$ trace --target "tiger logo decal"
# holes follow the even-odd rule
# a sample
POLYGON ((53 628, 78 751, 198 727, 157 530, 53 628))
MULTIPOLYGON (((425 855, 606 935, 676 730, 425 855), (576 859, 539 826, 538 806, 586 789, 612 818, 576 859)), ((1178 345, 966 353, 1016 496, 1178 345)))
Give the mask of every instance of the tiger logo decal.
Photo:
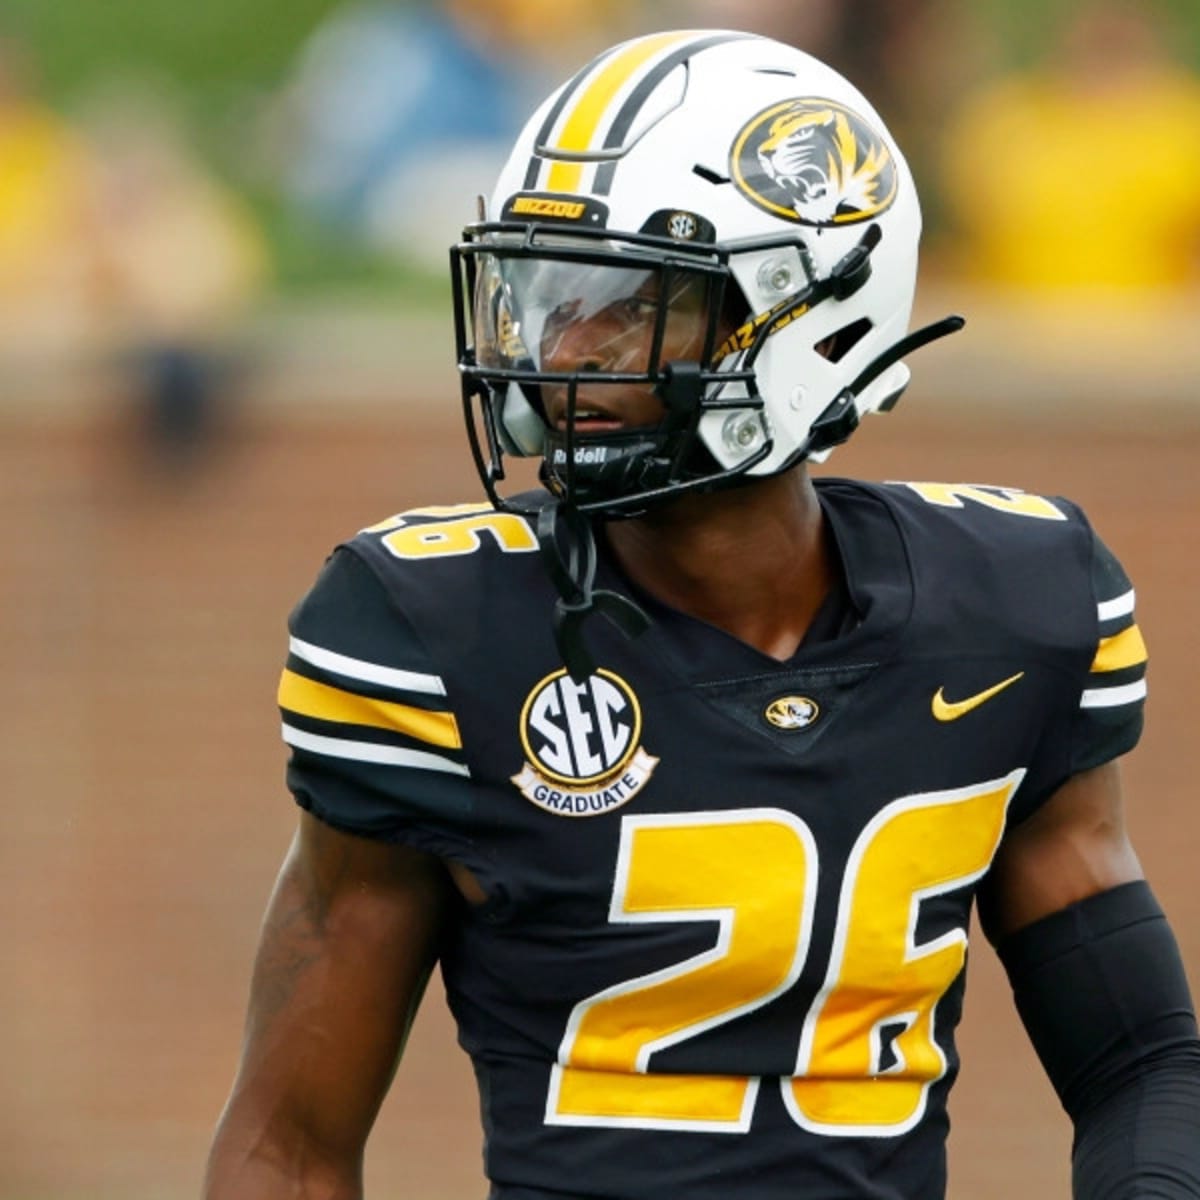
POLYGON ((756 115, 738 133, 730 152, 731 177, 740 192, 756 206, 793 223, 819 227, 837 226, 869 220, 892 205, 899 184, 895 159, 881 136, 860 116, 834 101, 816 98, 798 98, 777 104, 756 115))

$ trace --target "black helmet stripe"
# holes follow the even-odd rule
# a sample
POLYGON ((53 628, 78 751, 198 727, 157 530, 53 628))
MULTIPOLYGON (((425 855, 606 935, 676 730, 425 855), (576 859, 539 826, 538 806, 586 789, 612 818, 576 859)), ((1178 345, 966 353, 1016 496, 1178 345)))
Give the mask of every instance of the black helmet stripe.
POLYGON ((585 80, 603 61, 612 57, 622 47, 618 46, 598 56, 581 69, 564 85, 537 134, 534 145, 534 152, 530 159, 522 189, 528 191, 536 189, 543 160, 538 153, 538 148, 545 145, 559 117, 569 101, 585 80))
MULTIPOLYGON (((619 147, 649 96, 664 78, 680 64, 705 49, 734 40, 741 39, 752 35, 736 33, 728 33, 713 36, 688 44, 667 57, 641 81, 628 98, 615 119, 605 140, 605 148, 619 147)), ((611 189, 618 161, 610 160, 598 166, 592 191, 594 195, 608 195, 611 189)))
MULTIPOLYGON (((677 33, 650 35, 623 44, 594 59, 565 84, 538 131, 523 183, 524 190, 584 191, 577 174, 584 162, 604 157, 619 147, 650 95, 667 75, 694 54, 712 46, 753 36, 748 34, 724 31, 693 38, 677 33), (599 132, 608 106, 609 94, 645 68, 646 73, 623 103, 601 147, 593 140, 599 132), (575 148, 569 150, 551 145, 554 129, 574 102, 574 111, 567 119, 566 129, 574 125, 575 148), (570 163, 574 164, 575 176, 565 188, 553 178, 570 163), (661 51, 669 51, 664 59, 647 68, 645 64, 661 51), (542 178, 548 165, 551 176, 542 178)), ((598 170, 604 180, 604 187, 592 189, 601 195, 608 192, 616 162, 604 162, 598 170)))

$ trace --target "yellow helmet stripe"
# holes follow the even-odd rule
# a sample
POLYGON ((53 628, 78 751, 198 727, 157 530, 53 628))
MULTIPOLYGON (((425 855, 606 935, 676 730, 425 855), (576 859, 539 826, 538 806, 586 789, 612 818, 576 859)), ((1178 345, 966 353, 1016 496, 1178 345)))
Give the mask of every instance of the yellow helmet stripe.
MULTIPOLYGON (((690 32, 673 32, 644 37, 629 43, 604 61, 592 80, 582 91, 562 126, 560 134, 550 148, 563 153, 582 153, 594 148, 592 142, 613 99, 634 74, 659 53, 694 37, 690 32)), ((547 190, 554 191, 578 192, 585 164, 577 162, 555 162, 551 168, 547 190)))
MULTIPOLYGON (((605 151, 616 151, 644 103, 668 74, 695 54, 707 48, 754 35, 728 31, 685 30, 649 35, 623 44, 594 60, 563 87, 537 134, 524 182, 525 190, 536 190, 545 158, 577 159, 573 161, 552 161, 544 189, 553 192, 580 193, 585 173, 605 151), (556 125, 560 131, 552 138, 556 125)), ((601 162, 596 169, 597 184, 593 191, 606 193, 616 161, 601 162)))

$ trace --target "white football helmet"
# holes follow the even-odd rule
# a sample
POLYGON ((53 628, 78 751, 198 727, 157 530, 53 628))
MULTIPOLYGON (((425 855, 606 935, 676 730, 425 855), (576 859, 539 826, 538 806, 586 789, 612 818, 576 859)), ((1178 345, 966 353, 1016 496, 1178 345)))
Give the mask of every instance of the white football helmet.
POLYGON ((543 456, 542 478, 552 493, 584 514, 626 516, 681 493, 779 473, 805 458, 820 459, 853 431, 863 413, 890 408, 909 381, 902 354, 962 323, 956 317, 906 338, 915 285, 921 216, 910 170, 874 108, 844 77, 804 52, 767 38, 733 31, 693 30, 641 36, 602 53, 550 96, 523 129, 484 214, 452 252, 459 365, 473 450, 488 493, 499 506, 504 453, 543 456), (667 413, 655 427, 619 428, 603 401, 605 387, 653 389, 667 413), (563 353, 568 331, 587 321, 606 322, 605 350, 572 359, 563 353), (628 333, 637 319, 646 322, 641 339, 628 333))

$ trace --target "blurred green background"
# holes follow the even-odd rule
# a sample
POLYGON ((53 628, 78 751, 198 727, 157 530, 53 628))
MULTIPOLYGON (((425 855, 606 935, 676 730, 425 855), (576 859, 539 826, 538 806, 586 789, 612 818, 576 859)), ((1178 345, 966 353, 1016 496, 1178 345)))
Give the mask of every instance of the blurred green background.
POLYGON ((171 104, 186 136, 210 167, 253 207, 269 240, 275 285, 292 295, 350 283, 360 288, 422 287, 431 283, 427 273, 363 246, 357 238, 289 213, 267 173, 263 109, 285 84, 306 41, 328 16, 344 5, 338 0, 216 0, 198 5, 169 0, 6 0, 0 7, 0 32, 17 36, 32 53, 45 97, 67 114, 78 114, 115 82, 134 81, 171 104))
MULTIPOLYGON (((422 287, 441 277, 394 254, 383 254, 349 233, 299 215, 280 195, 272 155, 269 110, 285 87, 308 40, 331 15, 348 6, 338 0, 215 0, 202 4, 182 4, 175 0, 6 0, 0 8, 0 30, 22 39, 32 54, 46 97, 67 114, 77 114, 116 80, 136 80, 171 103, 183 131, 210 167, 252 205, 269 242, 274 284, 288 294, 304 293, 334 285, 422 287)), ((968 42, 957 56, 952 46, 939 47, 947 101, 961 93, 956 56, 985 76, 1027 67, 1043 57, 1065 15, 1089 3, 1078 0, 977 0, 969 6, 947 3, 901 3, 889 7, 901 15, 882 18, 889 5, 866 2, 842 6, 851 16, 827 46, 818 41, 815 50, 838 64, 842 42, 851 37, 867 47, 881 43, 909 13, 927 27, 964 28, 962 7, 971 9, 968 42)), ((778 17, 775 4, 692 4, 648 0, 633 19, 622 4, 606 4, 614 37, 653 27, 704 21, 754 28, 757 21, 786 36, 789 22, 778 17)), ((1178 63, 1200 70, 1200 6, 1192 0, 1157 0, 1153 11, 1169 27, 1168 42, 1178 63)), ((934 237, 941 231, 943 212, 938 178, 932 171, 922 179, 928 222, 934 237)), ((871 51, 844 55, 848 69, 872 61, 871 51)), ((792 24, 803 33, 805 10, 823 5, 798 3, 792 24)), ((875 80, 858 78, 869 95, 882 86, 875 80)), ((439 9, 413 1, 404 6, 415 12, 439 9)), ((568 58, 558 66, 564 73, 578 64, 568 58)), ((605 21, 592 45, 604 43, 605 21)))

